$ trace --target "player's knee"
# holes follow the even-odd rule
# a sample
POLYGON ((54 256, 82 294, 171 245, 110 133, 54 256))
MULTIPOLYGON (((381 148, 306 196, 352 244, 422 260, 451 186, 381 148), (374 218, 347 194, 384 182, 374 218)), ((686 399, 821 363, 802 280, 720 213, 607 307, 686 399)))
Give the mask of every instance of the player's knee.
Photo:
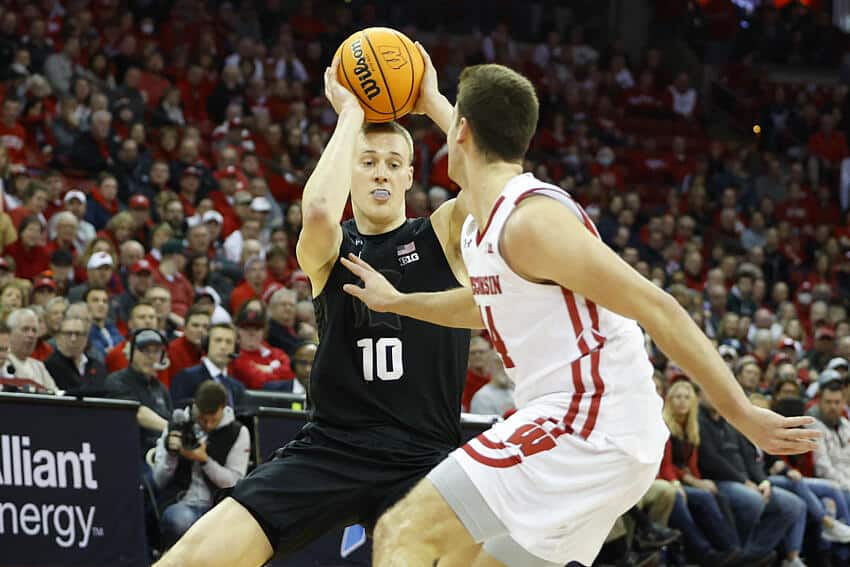
POLYGON ((154 567, 199 567, 210 564, 204 559, 204 536, 198 532, 191 529, 179 539, 173 547, 169 549, 162 559, 155 564, 154 567))

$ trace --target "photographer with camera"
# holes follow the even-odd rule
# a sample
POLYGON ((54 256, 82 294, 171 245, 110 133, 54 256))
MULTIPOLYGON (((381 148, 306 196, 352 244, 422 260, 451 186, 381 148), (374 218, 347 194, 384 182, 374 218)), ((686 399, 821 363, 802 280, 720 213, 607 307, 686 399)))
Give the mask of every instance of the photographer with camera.
POLYGON ((217 490, 232 487, 246 474, 249 458, 250 443, 248 429, 236 421, 232 408, 228 407, 226 389, 214 380, 208 380, 199 385, 192 408, 176 409, 167 429, 157 442, 153 467, 154 482, 160 491, 159 502, 163 511, 160 523, 163 546, 170 547, 196 521, 211 507, 217 490))

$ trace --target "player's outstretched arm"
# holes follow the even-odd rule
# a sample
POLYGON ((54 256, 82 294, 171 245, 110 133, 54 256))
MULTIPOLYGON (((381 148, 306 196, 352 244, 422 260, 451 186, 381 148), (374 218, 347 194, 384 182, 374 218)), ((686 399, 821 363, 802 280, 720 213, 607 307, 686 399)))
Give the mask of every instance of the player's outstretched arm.
POLYGON ((297 245, 297 257, 300 265, 311 278, 315 288, 322 272, 336 260, 342 236, 340 222, 350 190, 356 141, 364 120, 364 113, 356 97, 337 81, 337 71, 339 61, 338 57, 325 72, 325 94, 339 116, 336 127, 313 172, 306 183, 302 199, 303 226, 297 245))
POLYGON ((445 134, 449 129, 453 115, 453 107, 446 97, 439 92, 439 85, 436 70, 427 52, 418 40, 416 46, 424 59, 425 69, 422 81, 420 85, 420 93, 417 101, 412 111, 415 114, 426 114, 445 134))
POLYGON ((462 287, 440 292, 404 294, 395 289, 386 278, 367 263, 353 254, 349 254, 349 258, 339 258, 344 266, 363 281, 363 286, 344 284, 343 290, 361 301, 374 311, 381 312, 392 312, 408 317, 447 327, 473 329, 483 329, 484 325, 478 308, 474 301, 471 289, 462 287))
POLYGON ((789 454, 806 452, 814 449, 817 432, 798 428, 813 422, 809 417, 786 418, 751 404, 712 344, 681 306, 670 296, 635 271, 600 240, 592 235, 571 211, 546 197, 533 197, 523 202, 507 221, 501 237, 500 248, 509 265, 518 273, 532 281, 557 283, 608 309, 639 322, 660 348, 702 386, 718 411, 754 443, 773 454, 789 454))

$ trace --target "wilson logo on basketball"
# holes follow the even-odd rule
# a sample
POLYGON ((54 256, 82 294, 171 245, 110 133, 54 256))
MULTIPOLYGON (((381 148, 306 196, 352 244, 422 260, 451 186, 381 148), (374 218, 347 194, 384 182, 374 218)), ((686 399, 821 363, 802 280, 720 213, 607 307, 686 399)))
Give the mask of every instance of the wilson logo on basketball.
POLYGON ((372 77, 372 73, 366 60, 360 40, 359 39, 352 42, 351 47, 353 56, 355 60, 354 72, 360 84, 362 90, 369 100, 373 99, 381 93, 381 89, 379 88, 377 83, 372 77))
POLYGON ((385 63, 394 70, 398 70, 405 66, 408 62, 400 48, 392 46, 380 46, 379 50, 382 58, 385 63))

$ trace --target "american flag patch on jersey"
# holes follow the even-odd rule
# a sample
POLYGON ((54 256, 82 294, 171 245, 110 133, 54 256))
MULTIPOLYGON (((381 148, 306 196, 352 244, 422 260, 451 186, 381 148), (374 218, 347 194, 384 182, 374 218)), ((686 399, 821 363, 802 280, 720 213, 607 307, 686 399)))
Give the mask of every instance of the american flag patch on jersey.
POLYGON ((411 242, 397 247, 397 255, 399 256, 406 255, 412 253, 416 251, 415 242, 411 242))

